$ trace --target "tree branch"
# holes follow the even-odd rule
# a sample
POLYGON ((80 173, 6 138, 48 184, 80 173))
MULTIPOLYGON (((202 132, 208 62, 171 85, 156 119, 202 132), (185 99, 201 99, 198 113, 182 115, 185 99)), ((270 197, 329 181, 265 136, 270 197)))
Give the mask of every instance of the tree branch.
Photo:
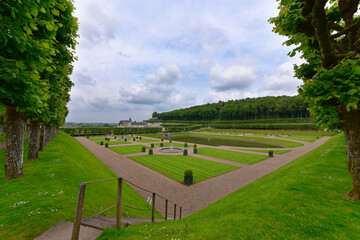
POLYGON ((325 9, 324 9, 327 2, 327 0, 315 0, 315 2, 312 11, 312 25, 314 26, 316 34, 318 39, 321 52, 322 56, 322 63, 323 67, 328 69, 337 64, 337 58, 334 53, 334 50, 331 43, 329 35, 328 25, 328 21, 326 15, 325 9))
POLYGON ((343 28, 343 30, 342 31, 337 33, 333 35, 331 35, 331 38, 334 39, 339 37, 350 32, 351 31, 357 31, 359 29, 360 25, 360 20, 359 20, 354 24, 350 25, 349 27, 343 28))
POLYGON ((329 21, 328 26, 329 30, 335 30, 339 32, 344 30, 344 27, 341 26, 332 21, 329 21))

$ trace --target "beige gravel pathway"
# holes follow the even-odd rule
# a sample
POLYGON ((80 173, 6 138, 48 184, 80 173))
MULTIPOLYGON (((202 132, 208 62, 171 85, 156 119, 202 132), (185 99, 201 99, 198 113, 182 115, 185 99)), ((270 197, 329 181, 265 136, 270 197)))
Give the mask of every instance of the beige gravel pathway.
MULTIPOLYGON (((323 137, 313 143, 306 143, 304 147, 291 148, 291 152, 280 155, 276 155, 272 158, 250 165, 241 164, 241 168, 219 176, 197 183, 188 187, 169 178, 153 170, 139 164, 129 159, 125 155, 120 155, 83 137, 77 137, 76 139, 105 164, 115 173, 119 176, 135 184, 165 197, 183 207, 182 216, 184 217, 190 215, 215 202, 246 185, 254 181, 316 148, 325 142, 331 137, 323 137)), ((165 201, 157 197, 156 204, 156 208, 159 212, 164 213, 164 205, 165 201)), ((197 155, 196 156, 210 160, 240 166, 240 164, 224 160, 197 155)), ((135 187, 133 188, 146 200, 152 195, 135 187)), ((173 211, 173 205, 170 205, 169 214, 171 219, 173 211)), ((158 154, 158 146, 153 153, 158 154)), ((198 147, 203 146, 198 144, 198 147)))

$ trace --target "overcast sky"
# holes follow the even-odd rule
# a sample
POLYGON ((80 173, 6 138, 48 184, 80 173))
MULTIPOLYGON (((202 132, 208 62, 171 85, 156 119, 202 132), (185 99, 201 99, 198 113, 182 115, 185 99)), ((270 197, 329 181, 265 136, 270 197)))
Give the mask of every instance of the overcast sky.
POLYGON ((272 27, 267 20, 277 14, 277 5, 275 0, 149 0, 75 0, 76 16, 79 20, 79 44, 76 51, 78 58, 71 78, 75 84, 71 92, 71 101, 68 106, 70 111, 66 121, 81 122, 116 122, 130 117, 138 121, 149 119, 154 111, 161 112, 202 104, 250 97, 288 95, 297 95, 297 86, 302 83, 293 77, 293 64, 300 60, 288 58, 289 48, 282 46, 284 39, 272 32, 272 27))

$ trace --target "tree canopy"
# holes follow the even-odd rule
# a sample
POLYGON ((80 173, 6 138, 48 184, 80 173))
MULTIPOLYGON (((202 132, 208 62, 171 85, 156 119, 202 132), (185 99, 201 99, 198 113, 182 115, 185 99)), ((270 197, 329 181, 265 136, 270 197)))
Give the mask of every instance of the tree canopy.
POLYGON ((220 120, 244 120, 259 119, 282 118, 307 118, 311 116, 307 110, 308 104, 298 97, 280 96, 278 97, 271 97, 249 98, 237 100, 231 100, 226 102, 220 101, 216 103, 202 105, 160 113, 153 113, 153 117, 156 115, 159 119, 166 120, 178 120, 197 121, 220 120))

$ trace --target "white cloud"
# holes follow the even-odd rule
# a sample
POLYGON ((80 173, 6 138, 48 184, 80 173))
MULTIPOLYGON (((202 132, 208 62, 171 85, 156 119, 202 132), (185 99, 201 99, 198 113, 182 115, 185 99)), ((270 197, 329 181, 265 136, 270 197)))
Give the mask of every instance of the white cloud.
POLYGON ((220 66, 222 65, 217 65, 212 68, 210 72, 210 77, 211 87, 218 91, 224 91, 232 89, 245 89, 249 87, 257 77, 255 71, 255 67, 239 64, 235 64, 228 67, 220 66))
POLYGON ((146 75, 144 83, 121 88, 120 95, 124 98, 126 102, 130 103, 139 104, 146 104, 144 105, 152 104, 156 104, 168 101, 169 96, 173 93, 175 89, 174 87, 177 82, 182 76, 180 69, 177 65, 173 64, 167 64, 167 65, 160 67, 155 74, 150 74, 146 75))
POLYGON ((267 76, 264 77, 262 81, 263 81, 263 86, 265 91, 276 93, 280 93, 279 92, 290 95, 296 95, 297 93, 297 86, 301 85, 302 81, 294 77, 294 61, 288 61, 284 63, 277 67, 276 71, 273 75, 267 76))

